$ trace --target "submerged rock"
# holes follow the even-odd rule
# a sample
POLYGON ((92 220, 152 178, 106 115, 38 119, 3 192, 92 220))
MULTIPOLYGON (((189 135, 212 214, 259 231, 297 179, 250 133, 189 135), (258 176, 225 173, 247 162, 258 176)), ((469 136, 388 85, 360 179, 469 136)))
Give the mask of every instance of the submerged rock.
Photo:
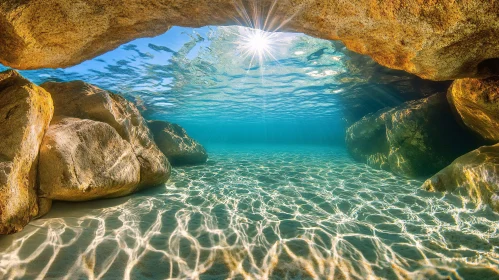
POLYGON ((478 79, 462 79, 454 81, 448 92, 448 99, 458 118, 464 125, 484 139, 491 142, 495 143, 499 142, 499 78, 496 77, 482 80, 478 79))
POLYGON ((49 93, 22 77, 15 71, 0 72, 0 200, 0 234, 6 234, 19 231, 34 217, 44 214, 50 207, 50 202, 46 201, 40 202, 37 197, 36 178, 39 148, 44 134, 53 115, 53 105, 49 93))
POLYGON ((455 121, 444 94, 436 94, 424 99, 408 102, 398 107, 384 109, 374 114, 367 115, 358 122, 348 128, 346 136, 347 147, 355 159, 365 162, 373 167, 389 170, 399 175, 415 177, 430 175, 443 168, 459 156, 475 147, 476 143, 472 137, 455 121))
POLYGON ((475 202, 489 204, 495 211, 499 211, 499 144, 492 146, 483 146, 458 158, 450 165, 439 172, 431 178, 425 181, 423 188, 430 191, 448 191, 463 195, 469 196, 475 202))
POLYGON ((145 187, 162 184, 167 181, 170 175, 170 165, 166 157, 158 148, 155 143, 147 125, 137 108, 133 104, 122 97, 81 81, 73 81, 64 83, 48 82, 40 85, 51 93, 54 100, 55 110, 54 116, 59 117, 70 117, 98 121, 106 123, 115 129, 122 138, 130 143, 134 154, 135 154, 140 164, 140 185, 145 187))
POLYGON ((114 128, 107 124, 102 122, 72 118, 64 118, 52 122, 43 140, 40 152, 39 166, 40 196, 51 199, 69 201, 81 201, 99 198, 122 196, 134 192, 139 184, 140 180, 140 165, 129 143, 120 137, 114 128))
POLYGON ((367 115, 359 121, 355 123, 347 129, 346 138, 346 145, 353 158, 358 161, 364 162, 375 168, 381 169, 390 170, 390 166, 388 162, 388 157, 390 150, 390 146, 387 140, 386 131, 386 120, 394 109, 387 108, 377 112, 377 113, 367 115))
POLYGON ((156 143, 160 149, 166 156, 172 165, 179 165, 203 163, 207 161, 208 156, 203 146, 193 139, 188 136, 184 128, 178 125, 163 121, 150 121, 148 124, 154 137, 156 143))
POLYGON ((468 77, 487 77, 498 73, 499 69, 499 26, 495 23, 499 22, 498 4, 493 1, 453 1, 449 0, 435 1, 372 1, 368 0, 352 1, 329 0, 325 1, 286 1, 264 0, 253 2, 225 0, 175 1, 163 1, 125 0, 118 2, 109 0, 97 1, 68 1, 64 0, 36 1, 5 0, 0 5, 0 63, 20 69, 51 68, 71 66, 106 52, 134 39, 162 34, 171 26, 183 26, 198 27, 208 25, 252 24, 247 19, 267 17, 271 19, 266 29, 275 29, 282 23, 281 31, 294 31, 325 39, 343 41, 349 49, 372 57, 381 64, 390 68, 404 70, 427 79, 444 80, 468 77))

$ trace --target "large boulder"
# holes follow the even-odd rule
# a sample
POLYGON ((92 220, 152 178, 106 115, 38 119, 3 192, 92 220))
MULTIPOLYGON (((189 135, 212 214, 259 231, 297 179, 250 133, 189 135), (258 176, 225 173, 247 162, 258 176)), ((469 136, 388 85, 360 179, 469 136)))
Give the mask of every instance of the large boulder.
POLYGON ((499 211, 499 144, 492 146, 483 146, 458 158, 448 166, 429 179, 423 184, 423 188, 430 191, 446 191, 453 192, 457 194, 469 196, 474 202, 479 203, 489 204, 495 211, 499 211))
POLYGON ((123 196, 134 192, 138 187, 140 180, 140 165, 129 142, 125 141, 109 124, 97 121, 72 118, 64 118, 52 122, 43 140, 40 151, 39 166, 40 196, 49 199, 69 201, 84 201, 99 198, 123 196))
POLYGON ((17 0, 3 0, 0 4, 0 63, 20 69, 68 67, 104 53, 136 38, 162 34, 171 26, 194 26, 242 24, 272 30, 295 31, 326 39, 343 41, 349 49, 372 57, 381 64, 390 68, 404 70, 427 79, 444 80, 468 77, 487 77, 499 73, 499 24, 499 15, 496 1, 463 1, 446 0, 436 1, 383 1, 361 0, 355 1, 333 0, 318 1, 298 0, 285 1, 265 0, 258 1, 202 0, 195 1, 185 0, 170 1, 150 0, 121 0, 118 5, 114 0, 91 1, 81 0, 49 0, 39 1, 17 0), (264 27, 250 19, 270 18, 264 27))
POLYGON ((54 116, 59 118, 68 117, 93 120, 103 122, 108 124, 115 129, 122 138, 130 143, 133 151, 137 158, 140 164, 140 186, 147 186, 158 185, 167 181, 170 174, 170 165, 167 159, 156 145, 150 132, 146 122, 141 115, 136 106, 122 97, 81 81, 73 81, 64 83, 48 82, 40 85, 49 92, 50 92, 54 101, 55 109, 54 116))
POLYGON ((462 79, 454 81, 452 85, 449 89, 447 97, 457 116, 458 120, 462 122, 465 126, 477 134, 484 139, 493 143, 499 142, 499 78, 496 77, 482 80, 478 79, 462 79))
POLYGON ((159 148, 166 156, 172 165, 182 165, 203 163, 207 161, 208 156, 203 146, 193 139, 188 136, 184 128, 178 125, 163 121, 150 121, 148 124, 154 137, 154 139, 159 148))
POLYGON ((374 167, 389 170, 396 174, 411 177, 417 177, 430 175, 443 168, 459 156, 469 151, 478 145, 475 140, 455 121, 444 93, 434 95, 423 99, 407 102, 400 106, 381 110, 376 113, 367 115, 347 129, 346 140, 347 146, 353 157, 374 167))
POLYGON ((44 200, 41 207, 37 195, 36 178, 39 148, 44 134, 51 120, 53 113, 53 105, 49 93, 20 76, 16 71, 7 71, 0 73, 0 196, 0 234, 6 234, 19 231, 33 218, 42 214, 50 207, 50 202, 44 200))

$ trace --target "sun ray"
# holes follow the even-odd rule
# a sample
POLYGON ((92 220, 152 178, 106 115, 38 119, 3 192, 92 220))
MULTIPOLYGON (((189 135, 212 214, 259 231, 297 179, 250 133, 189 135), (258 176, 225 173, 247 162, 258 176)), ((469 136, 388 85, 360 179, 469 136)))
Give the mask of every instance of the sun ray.
POLYGON ((283 16, 278 14, 278 0, 272 1, 269 6, 258 5, 258 1, 250 1, 245 5, 241 0, 234 0, 233 2, 239 17, 232 19, 238 24, 242 26, 234 33, 230 32, 238 38, 235 42, 236 47, 242 57, 249 60, 249 64, 248 71, 252 69, 254 63, 258 63, 262 76, 265 62, 269 60, 273 60, 279 64, 276 53, 279 47, 283 44, 279 31, 304 8, 304 5, 297 6, 295 13, 289 16, 283 16))

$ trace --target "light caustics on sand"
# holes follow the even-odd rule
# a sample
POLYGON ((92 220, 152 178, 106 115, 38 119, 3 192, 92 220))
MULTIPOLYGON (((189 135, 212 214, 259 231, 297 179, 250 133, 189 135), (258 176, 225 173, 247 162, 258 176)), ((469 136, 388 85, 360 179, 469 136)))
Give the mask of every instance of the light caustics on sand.
POLYGON ((293 153, 267 148, 249 148, 245 151, 214 149, 208 165, 175 169, 172 181, 164 187, 120 199, 74 204, 56 204, 49 216, 33 222, 22 232, 0 240, 0 279, 39 279, 50 278, 73 279, 134 279, 199 278, 224 279, 228 277, 243 279, 433 279, 449 276, 453 278, 482 279, 499 274, 499 239, 499 216, 487 207, 479 208, 462 197, 419 191, 420 181, 408 180, 352 162, 344 150, 331 148, 295 148, 293 153))

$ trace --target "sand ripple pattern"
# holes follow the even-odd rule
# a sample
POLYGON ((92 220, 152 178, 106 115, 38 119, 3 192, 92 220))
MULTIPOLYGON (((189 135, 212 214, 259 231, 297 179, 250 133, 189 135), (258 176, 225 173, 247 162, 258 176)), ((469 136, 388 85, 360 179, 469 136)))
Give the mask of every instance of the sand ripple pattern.
POLYGON ((162 187, 125 198, 83 203, 58 203, 47 217, 33 222, 22 233, 0 238, 0 279, 153 279, 171 278, 184 279, 441 279, 492 279, 499 276, 499 216, 486 207, 479 208, 468 200, 456 196, 430 193, 419 190, 422 181, 404 179, 351 161, 344 150, 335 148, 290 147, 284 148, 241 147, 223 148, 211 147, 208 165, 175 169, 171 182, 162 187))

